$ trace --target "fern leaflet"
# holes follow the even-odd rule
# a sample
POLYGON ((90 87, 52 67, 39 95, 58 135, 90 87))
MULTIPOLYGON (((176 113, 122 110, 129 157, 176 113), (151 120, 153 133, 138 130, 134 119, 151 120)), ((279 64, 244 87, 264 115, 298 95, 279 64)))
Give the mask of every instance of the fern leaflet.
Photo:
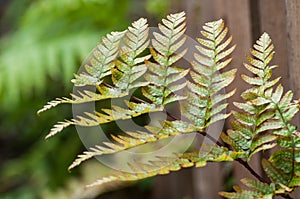
POLYGON ((218 72, 230 63, 231 57, 223 61, 222 60, 231 54, 235 47, 233 46, 225 50, 231 43, 232 37, 230 37, 223 42, 226 37, 228 32, 228 27, 224 28, 224 21, 222 20, 206 23, 203 27, 204 31, 201 32, 205 39, 198 38, 200 46, 196 46, 200 54, 196 53, 194 56, 195 60, 191 62, 194 70, 190 74, 194 83, 188 81, 188 87, 190 91, 187 94, 188 98, 186 103, 184 104, 182 112, 194 124, 200 128, 205 128, 217 121, 227 118, 230 114, 220 113, 225 110, 228 104, 223 101, 233 95, 235 91, 232 91, 226 94, 221 94, 220 91, 230 84, 235 78, 236 69, 221 73, 218 72))
POLYGON ((146 64, 148 68, 151 73, 145 75, 146 80, 151 84, 143 88, 143 95, 151 101, 156 104, 161 105, 165 105, 175 101, 182 100, 186 97, 175 94, 175 92, 184 88, 185 87, 185 83, 180 84, 176 83, 178 80, 182 80, 187 74, 189 70, 185 70, 172 65, 178 60, 183 57, 187 50, 186 49, 176 54, 174 54, 184 43, 186 39, 183 35, 185 31, 185 13, 181 12, 182 13, 172 14, 167 16, 167 19, 163 19, 161 24, 157 25, 161 33, 153 32, 154 38, 152 41, 153 48, 150 48, 151 53, 156 63, 151 62, 147 60, 146 64))

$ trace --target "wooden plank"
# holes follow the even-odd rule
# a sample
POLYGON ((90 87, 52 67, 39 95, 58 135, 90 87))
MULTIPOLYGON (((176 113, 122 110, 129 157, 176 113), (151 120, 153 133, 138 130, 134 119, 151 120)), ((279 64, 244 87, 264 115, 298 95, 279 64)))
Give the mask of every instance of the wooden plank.
POLYGON ((190 169, 185 169, 177 172, 173 172, 167 175, 155 177, 154 182, 154 187, 153 192, 151 198, 154 199, 164 199, 168 198, 177 199, 194 199, 193 195, 192 176, 192 170, 190 169))
MULTIPOLYGON (((194 179, 193 174, 193 169, 185 169, 178 172, 173 172, 169 175, 156 177, 154 180, 154 185, 153 194, 150 198, 157 199, 163 199, 167 198, 178 199, 190 199, 195 198, 194 195, 195 193, 193 184, 196 183, 192 180, 194 179)), ((193 5, 199 4, 199 2, 195 0, 186 1, 178 0, 171 0, 171 13, 177 13, 175 12, 185 11, 187 15, 187 30, 186 34, 192 38, 197 37, 198 29, 196 27, 202 26, 196 22, 199 18, 198 16, 199 12, 198 8, 193 5)), ((186 65, 186 62, 181 61, 177 64, 186 65)), ((208 181, 208 179, 205 180, 208 181)))
MULTIPOLYGON (((249 5, 247 0, 233 0, 229 1, 217 0, 202 0, 201 3, 201 26, 206 22, 216 20, 223 18, 229 28, 230 32, 233 36, 233 44, 237 44, 237 47, 232 56, 234 59, 228 68, 238 68, 238 72, 237 77, 232 86, 226 90, 227 92, 237 87, 237 94, 229 101, 241 101, 240 95, 241 91, 247 88, 247 86, 241 79, 239 75, 246 72, 242 64, 245 59, 244 57, 251 45, 252 40, 251 35, 249 13, 249 5)), ((217 194, 218 191, 224 190, 222 186, 224 184, 222 180, 223 173, 221 164, 209 164, 208 167, 202 168, 194 171, 194 183, 196 198, 220 198, 217 194)), ((235 165, 236 177, 238 179, 245 176, 243 175, 248 173, 239 165, 235 165)), ((231 105, 228 109, 232 109, 231 105)))
MULTIPOLYGON (((223 175, 220 164, 214 164, 212 163, 203 168, 197 168, 193 169, 193 178, 194 198, 204 199, 205 198, 212 198, 216 199, 221 198, 218 194, 218 192, 223 190, 223 184, 222 177, 223 175)), ((200 31, 205 23, 209 21, 216 20, 216 18, 212 15, 212 11, 215 5, 213 0, 208 0, 198 1, 192 0, 194 1, 187 1, 188 19, 188 35, 194 39, 200 36, 200 31)), ((220 127, 215 127, 218 131, 222 130, 222 126, 220 127)), ((199 140, 199 146, 203 142, 203 138, 199 140)))
MULTIPOLYGON (((286 21, 285 4, 285 0, 277 0, 275 4, 273 0, 262 0, 258 2, 259 6, 259 27, 258 29, 259 31, 257 35, 255 35, 257 40, 263 32, 267 32, 270 36, 275 47, 275 55, 271 63, 280 67, 274 70, 273 76, 274 78, 278 77, 282 77, 281 82, 284 87, 286 91, 290 89, 288 78, 287 57, 287 42, 286 21), (277 17, 270 17, 275 15, 277 17)), ((264 156, 268 157, 276 150, 271 150, 264 153, 264 156)), ((264 177, 267 175, 263 173, 264 177)))
MULTIPOLYGON (((298 0, 287 0, 285 1, 286 5, 286 11, 287 17, 286 15, 287 35, 287 48, 288 66, 287 68, 290 86, 294 93, 294 98, 299 99, 300 95, 300 79, 299 77, 300 73, 300 69, 299 65, 300 61, 300 1, 298 0)), ((299 189, 294 193, 291 195, 295 198, 300 198, 300 191, 299 189)), ((300 117, 298 116, 295 120, 296 124, 299 126, 300 117)))
MULTIPOLYGON (((232 55, 233 59, 232 63, 230 64, 229 68, 238 68, 236 79, 227 91, 236 88, 237 90, 236 95, 228 101, 230 102, 237 101, 241 101, 240 93, 249 87, 240 77, 241 74, 249 74, 242 64, 246 61, 244 56, 249 53, 249 48, 251 47, 253 42, 252 33, 252 24, 250 12, 251 8, 248 0, 236 0, 228 1, 216 0, 217 5, 215 11, 215 16, 218 18, 223 18, 225 19, 230 30, 230 32, 233 36, 233 43, 237 45, 236 49, 232 55)), ((244 167, 239 164, 235 162, 234 167, 235 180, 237 184, 241 184, 239 180, 248 177, 252 178, 253 177, 244 167)), ((254 170, 258 171, 258 173, 261 173, 260 160, 260 156, 258 155, 253 157, 253 159, 250 164, 254 170)), ((235 109, 233 105, 229 106, 229 110, 235 109)))
POLYGON ((299 64, 300 62, 300 48, 299 50, 300 44, 300 1, 296 0, 288 0, 287 2, 286 0, 287 22, 287 30, 288 38, 287 36, 288 56, 288 68, 290 80, 291 87, 295 94, 295 97, 298 98, 300 97, 300 78, 299 80, 300 70, 299 64))
POLYGON ((223 191, 223 181, 222 183, 223 178, 221 168, 221 164, 217 163, 208 163, 206 167, 193 169, 193 178, 194 184, 193 182, 194 190, 194 198, 201 199, 221 199, 221 198, 218 194, 218 192, 223 191))
MULTIPOLYGON (((215 9, 215 19, 223 18, 229 27, 230 33, 233 37, 233 41, 232 43, 237 45, 235 50, 232 55, 233 59, 232 63, 230 64, 229 68, 237 68, 238 70, 236 78, 231 87, 226 90, 229 91, 234 88, 236 88, 237 92, 235 96, 230 101, 241 101, 240 93, 249 86, 242 80, 241 81, 240 75, 248 72, 242 65, 245 60, 245 56, 248 52, 248 51, 251 46, 252 42, 251 29, 250 10, 250 6, 248 0, 232 0, 230 1, 216 0, 215 9)), ((234 107, 229 107, 230 109, 234 107)))
POLYGON ((288 58, 287 51, 288 53, 287 44, 286 18, 285 4, 285 0, 276 0, 276 3, 274 3, 274 0, 259 0, 260 14, 260 34, 267 32, 270 36, 272 40, 275 47, 275 51, 276 53, 272 62, 272 64, 280 65, 278 66, 280 67, 274 70, 274 77, 282 76, 281 81, 286 90, 290 89, 289 81, 288 58))

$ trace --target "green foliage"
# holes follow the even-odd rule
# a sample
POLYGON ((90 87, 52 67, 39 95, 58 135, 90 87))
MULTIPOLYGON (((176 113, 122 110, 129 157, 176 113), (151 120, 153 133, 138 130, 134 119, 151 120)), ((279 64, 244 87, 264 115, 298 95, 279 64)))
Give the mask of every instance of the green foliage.
MULTIPOLYGON (((11 107, 17 104, 21 98, 27 98, 33 95, 44 93, 47 88, 47 81, 50 79, 57 81, 64 78, 66 83, 71 79, 79 60, 83 60, 96 43, 98 38, 106 32, 111 30, 116 24, 125 24, 125 18, 127 1, 106 0, 102 1, 68 0, 40 0, 36 1, 22 0, 25 8, 22 10, 15 11, 16 6, 20 7, 20 1, 12 4, 8 11, 7 18, 11 20, 12 14, 17 12, 18 17, 16 27, 8 34, 1 39, 1 43, 0 64, 1 68, 0 81, 0 100, 4 107, 11 107)), ((8 27, 12 26, 9 23, 8 27)))
POLYGON ((146 9, 150 14, 154 14, 159 19, 165 15, 165 13, 167 13, 170 7, 171 1, 169 0, 162 1, 158 0, 146 0, 146 9))
POLYGON ((299 105, 297 101, 293 101, 293 92, 289 91, 285 93, 282 85, 275 86, 281 78, 272 79, 272 70, 277 66, 270 65, 274 52, 274 47, 268 34, 264 32, 250 51, 251 55, 246 57, 249 63, 244 65, 252 75, 242 75, 242 79, 251 87, 242 93, 243 102, 233 102, 240 111, 232 111, 231 129, 221 135, 222 140, 229 145, 223 145, 206 132, 207 128, 218 121, 227 119, 231 115, 225 112, 228 105, 227 101, 236 91, 224 92, 225 88, 232 83, 235 78, 236 69, 226 70, 226 66, 233 60, 230 56, 236 45, 230 45, 232 37, 227 35, 228 29, 221 20, 206 23, 203 27, 202 38, 198 38, 197 50, 191 63, 192 69, 185 69, 176 65, 190 49, 182 49, 186 41, 185 32, 185 12, 168 15, 158 26, 159 31, 155 31, 150 45, 149 31, 146 19, 141 18, 135 22, 123 32, 114 32, 105 36, 89 58, 85 70, 75 77, 73 81, 75 88, 91 84, 96 90, 95 94, 88 90, 84 90, 72 95, 73 99, 59 98, 47 104, 38 113, 45 111, 61 103, 79 104, 107 99, 117 99, 124 101, 124 105, 112 106, 93 113, 87 112, 72 119, 60 122, 54 126, 46 137, 51 137, 71 125, 89 127, 111 122, 141 117, 152 112, 166 112, 168 118, 164 121, 158 121, 159 125, 154 124, 144 125, 144 130, 131 129, 120 134, 109 132, 112 142, 104 142, 79 155, 69 168, 70 169, 95 156, 113 154, 172 137, 195 133, 206 136, 218 145, 204 145, 199 149, 170 156, 162 156, 144 163, 141 159, 128 164, 130 171, 119 171, 98 180, 89 186, 101 185, 117 181, 134 181, 194 166, 203 167, 209 162, 237 161, 245 166, 258 180, 242 179, 242 183, 249 189, 234 186, 235 193, 222 192, 219 194, 227 198, 262 198, 269 199, 276 195, 286 196, 300 185, 299 144, 300 138, 296 128, 290 122, 299 110, 299 105), (270 157, 262 160, 262 166, 269 179, 264 179, 250 169, 248 163, 254 155, 261 151, 270 149, 278 147, 270 157), (181 120, 168 111, 168 106, 176 103, 180 104, 181 120))
POLYGON ((71 116, 70 107, 61 107, 48 113, 43 118, 37 119, 34 113, 36 108, 44 104, 45 100, 51 99, 56 96, 62 96, 72 88, 68 82, 82 61, 96 44, 100 37, 114 28, 123 28, 129 24, 127 17, 128 15, 127 0, 120 1, 110 0, 79 1, 75 0, 9 0, 1 3, 2 7, 1 28, 0 62, 1 66, 0 81, 1 120, 0 129, 1 158, 0 171, 0 198, 10 199, 33 198, 45 198, 40 195, 46 188, 53 192, 71 182, 67 179, 78 177, 79 172, 66 173, 65 171, 74 156, 83 150, 80 140, 77 136, 68 136, 74 129, 70 128, 59 138, 45 144, 41 139, 40 135, 35 133, 38 128, 45 132, 52 127, 48 122, 58 117, 62 120, 71 116), (68 151, 58 150, 65 145, 69 145, 68 151))

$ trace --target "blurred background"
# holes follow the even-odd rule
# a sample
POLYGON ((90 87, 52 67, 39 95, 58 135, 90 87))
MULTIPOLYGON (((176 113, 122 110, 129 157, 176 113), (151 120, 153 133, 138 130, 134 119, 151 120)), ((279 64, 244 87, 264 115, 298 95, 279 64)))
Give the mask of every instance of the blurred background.
MULTIPOLYGON (((112 31, 123 30, 135 20, 141 17, 148 18, 150 26, 156 26, 161 19, 171 12, 186 11, 188 25, 187 34, 193 38, 197 37, 204 22, 224 18, 228 25, 237 47, 231 67, 239 68, 239 73, 245 73, 244 69, 240 67, 248 50, 263 31, 269 31, 276 48, 275 63, 282 67, 275 72, 276 76, 283 76, 284 86, 295 91, 296 97, 300 98, 299 79, 300 71, 297 65, 300 61, 299 55, 300 33, 298 20, 300 16, 296 8, 300 6, 297 0, 187 0, 24 0, 0 0, 0 159, 0 199, 33 199, 37 198, 54 199, 82 199, 86 198, 113 199, 158 199, 162 198, 181 199, 209 199, 220 198, 216 192, 223 190, 229 191, 233 183, 238 183, 236 180, 250 175, 237 165, 232 164, 214 165, 198 170, 194 169, 186 170, 128 185, 121 184, 117 187, 97 187, 85 190, 84 186, 109 171, 96 161, 91 160, 69 173, 67 168, 77 154, 84 150, 83 146, 77 135, 75 128, 68 128, 61 134, 47 141, 43 139, 54 123, 65 118, 71 118, 71 106, 62 106, 37 117, 36 112, 47 102, 57 97, 68 96, 72 89, 71 80, 85 58, 94 47, 103 35, 112 31)), ((233 86, 241 90, 246 87, 238 78, 233 86)), ((258 156, 251 165, 257 169, 262 170, 257 164, 262 157, 258 156)), ((238 93, 233 100, 239 101, 238 93)))

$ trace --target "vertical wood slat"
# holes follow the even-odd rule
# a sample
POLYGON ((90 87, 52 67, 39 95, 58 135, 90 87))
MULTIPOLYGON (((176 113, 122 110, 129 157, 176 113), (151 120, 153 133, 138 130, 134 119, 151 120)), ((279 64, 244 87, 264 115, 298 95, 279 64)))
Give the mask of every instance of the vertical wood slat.
MULTIPOLYGON (((241 101, 240 93, 249 87, 240 77, 241 74, 246 74, 249 72, 243 67, 243 62, 245 62, 245 55, 248 54, 250 48, 253 40, 252 36, 250 10, 250 4, 248 0, 232 0, 230 1, 216 0, 215 17, 218 18, 222 18, 226 21, 228 28, 229 26, 230 33, 233 37, 233 43, 237 45, 235 50, 232 55, 233 59, 232 63, 230 64, 229 68, 237 68, 238 70, 236 78, 232 85, 226 90, 229 91, 235 88, 237 91, 235 95, 229 100, 231 104, 228 109, 231 110, 236 108, 232 104, 232 102, 237 101, 241 101)), ((235 162, 234 167, 235 180, 237 184, 240 184, 240 179, 247 178, 254 178, 244 167, 239 164, 235 162)), ((252 168, 261 173, 260 166, 260 157, 256 156, 250 164, 252 168)))
MULTIPOLYGON (((259 10, 259 29, 260 31, 258 35, 256 35, 257 39, 263 32, 267 32, 270 36, 275 47, 275 55, 271 63, 273 65, 278 65, 279 67, 275 69, 273 74, 273 78, 282 77, 280 82, 284 87, 286 91, 290 89, 288 78, 289 74, 288 75, 287 56, 287 44, 286 37, 287 39, 286 23, 285 0, 277 0, 275 4, 273 0, 261 0, 258 2, 259 10), (275 16, 277 17, 270 17, 275 16)), ((269 156, 276 150, 269 150, 262 155, 269 156)), ((263 173, 263 176, 266 177, 266 173, 263 173)))
MULTIPOLYGON (((249 7, 248 0, 233 0, 229 1, 217 0, 202 0, 201 3, 201 26, 206 22, 215 20, 222 18, 225 20, 226 24, 229 28, 230 32, 233 36, 233 43, 238 45, 232 56, 234 59, 228 68, 239 68, 238 72, 237 77, 232 86, 226 90, 227 92, 237 87, 237 94, 229 101, 240 101, 240 95, 241 91, 245 89, 246 85, 240 78, 240 74, 245 73, 245 70, 242 64, 244 60, 244 56, 248 50, 251 44, 251 37, 249 13, 249 7)), ((210 164, 206 167, 194 171, 194 182, 195 192, 196 198, 220 198, 217 194, 218 191, 224 190, 221 176, 223 175, 221 165, 219 164, 210 164)), ((249 176, 241 166, 237 164, 235 171, 238 179, 249 176)), ((229 107, 230 110, 232 107, 229 107)))
POLYGON ((300 1, 296 0, 286 0, 287 24, 287 31, 288 59, 288 66, 290 78, 290 83, 291 87, 294 92, 295 96, 293 97, 299 98, 300 96, 300 78, 299 80, 300 72, 300 66, 299 68, 300 60, 300 1))
MULTIPOLYGON (((169 175, 156 177, 154 180, 154 189, 153 193, 151 197, 153 199, 163 199, 167 198, 178 199, 192 199, 197 198, 194 196, 193 177, 194 179, 193 173, 193 169, 185 169, 178 172, 173 172, 169 175)), ((191 37, 195 39, 195 31, 192 27, 196 27, 194 22, 191 21, 197 18, 197 14, 193 9, 191 0, 186 3, 186 1, 178 0, 171 0, 171 4, 170 13, 174 13, 178 12, 185 11, 187 15, 187 30, 186 34, 191 37)), ((179 63, 184 67, 183 63, 179 63)))
POLYGON ((267 32, 270 36, 275 47, 275 55, 273 59, 271 64, 275 64, 280 67, 274 70, 274 77, 282 76, 281 82, 286 90, 290 89, 289 81, 288 80, 289 76, 288 63, 288 58, 287 51, 288 53, 287 44, 287 38, 286 21, 285 0, 276 0, 276 3, 274 3, 274 0, 259 0, 260 24, 260 34, 267 32))
MULTIPOLYGON (((300 41, 300 1, 298 0, 285 0, 286 8, 286 14, 287 46, 288 67, 289 83, 294 93, 294 98, 299 99, 300 97, 300 41)), ((291 195, 295 198, 300 198, 300 191, 299 189, 294 193, 291 195)), ((295 120, 296 124, 299 128, 300 119, 299 114, 295 120)))
POLYGON ((175 199, 194 199, 193 189, 192 182, 193 184, 192 177, 192 170, 190 169, 186 169, 176 172, 171 172, 170 174, 162 176, 159 176, 154 179, 154 190, 151 197, 153 199, 164 199, 168 198, 175 199))
MULTIPOLYGON (((223 190, 222 174, 221 165, 219 164, 209 163, 206 167, 202 168, 197 168, 193 169, 193 178, 194 198, 201 199, 212 198, 216 199, 221 198, 218 194, 218 192, 223 190)), ((211 13, 213 9, 214 5, 214 1, 210 0, 198 1, 187 1, 187 9, 189 18, 188 19, 188 34, 194 39, 200 36, 200 31, 205 23, 209 21, 215 20, 211 13)), ((220 131, 223 127, 215 127, 220 131)), ((203 140, 199 140, 201 144, 203 140)))

